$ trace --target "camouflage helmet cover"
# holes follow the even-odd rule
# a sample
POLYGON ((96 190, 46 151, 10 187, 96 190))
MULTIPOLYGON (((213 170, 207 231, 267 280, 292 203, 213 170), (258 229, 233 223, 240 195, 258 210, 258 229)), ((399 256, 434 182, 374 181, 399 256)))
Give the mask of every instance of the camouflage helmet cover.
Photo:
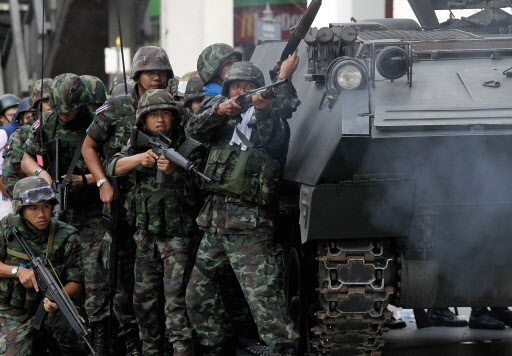
POLYGON ((194 100, 201 100, 204 98, 205 94, 203 87, 203 84, 198 74, 194 74, 196 75, 191 76, 187 84, 185 93, 184 102, 184 107, 189 107, 194 100))
POLYGON ((258 88, 265 85, 264 76, 262 72, 256 65, 251 62, 245 61, 234 63, 227 72, 223 83, 221 95, 228 97, 229 95, 229 88, 231 84, 235 81, 250 81, 254 83, 258 88))
POLYGON ((89 75, 82 75, 80 77, 86 88, 90 92, 92 99, 90 103, 101 105, 107 100, 106 92, 106 88, 103 82, 97 77, 89 75))
POLYGON ((44 78, 38 80, 30 87, 29 94, 29 106, 34 109, 38 109, 37 107, 38 101, 43 100, 49 99, 50 91, 52 80, 51 78, 44 78), (41 81, 43 82, 42 93, 42 100, 41 97, 41 81))
POLYGON ((239 61, 242 60, 242 54, 238 51, 234 50, 234 48, 226 44, 222 43, 218 43, 209 46, 204 49, 200 55, 197 62, 197 69, 199 73, 200 77, 202 81, 205 85, 214 79, 214 77, 221 64, 232 55, 236 55, 239 61))
POLYGON ((147 46, 145 47, 141 47, 135 54, 133 58, 133 63, 132 63, 130 76, 133 80, 137 78, 141 71, 161 70, 167 72, 169 78, 174 76, 172 68, 168 58, 167 54, 163 48, 154 46, 147 46))
MULTIPOLYGON (((126 95, 124 83, 120 83, 115 86, 112 89, 110 93, 110 95, 111 97, 123 95, 126 95)), ((127 92, 129 93, 133 91, 134 87, 135 84, 128 83, 128 80, 127 82, 127 92)))
POLYGON ((56 204, 57 200, 54 193, 52 189, 45 179, 39 176, 32 176, 21 179, 17 182, 14 187, 13 192, 12 209, 14 214, 18 214, 24 206, 33 205, 38 202, 43 201, 47 201, 56 204), (29 202, 23 201, 23 194, 31 190, 36 192, 32 194, 34 198, 29 202))
POLYGON ((139 100, 138 105, 136 112, 136 120, 137 124, 143 123, 144 114, 148 113, 155 110, 171 110, 175 119, 179 120, 181 119, 180 112, 179 108, 172 95, 167 90, 163 89, 153 89, 145 92, 139 100))
POLYGON ((178 94, 178 96, 183 97, 184 97, 186 91, 186 87, 189 80, 192 75, 195 75, 199 73, 196 71, 191 71, 193 72, 189 72, 180 77, 177 90, 178 94))
MULTIPOLYGON (((125 94, 124 89, 124 75, 121 73, 114 76, 111 82, 109 90, 109 95, 114 96, 112 93, 115 87, 119 85, 119 84, 123 84, 123 91, 116 94, 114 95, 120 95, 125 94)), ((128 94, 131 91, 130 86, 133 90, 134 85, 135 87, 135 82, 127 74, 126 78, 126 82, 128 87, 128 94)))
POLYGON ((65 73, 54 78, 51 86, 50 95, 50 106, 52 111, 56 113, 67 113, 73 111, 79 107, 88 105, 91 101, 91 95, 78 75, 70 73, 65 73))

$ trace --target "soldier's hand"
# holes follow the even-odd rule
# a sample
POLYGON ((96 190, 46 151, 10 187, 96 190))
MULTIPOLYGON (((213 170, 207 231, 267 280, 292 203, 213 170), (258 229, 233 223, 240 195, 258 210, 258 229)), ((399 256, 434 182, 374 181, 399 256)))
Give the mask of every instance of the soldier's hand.
POLYGON ((57 304, 51 301, 46 297, 44 299, 44 307, 47 312, 53 312, 59 309, 57 304))
POLYGON ((141 158, 141 162, 140 164, 145 167, 151 168, 154 167, 155 164, 158 158, 158 157, 151 149, 141 154, 140 153, 141 158))
MULTIPOLYGON (((70 181, 69 188, 70 192, 74 192, 78 190, 83 187, 83 180, 81 175, 75 175, 73 174, 70 181)), ((66 175, 64 175, 60 177, 65 179, 66 175)))
POLYGON ((252 97, 252 101, 255 108, 255 109, 262 110, 269 110, 271 107, 273 102, 273 98, 271 97, 267 99, 265 99, 261 93, 257 93, 252 97))
MULTIPOLYGON (((281 69, 278 74, 278 77, 282 79, 287 79, 291 80, 293 75, 297 68, 299 63, 299 57, 297 56, 298 50, 297 48, 286 60, 281 63, 281 69)), ((279 64, 280 60, 276 62, 279 64)))
POLYGON ((29 289, 34 288, 39 293, 39 289, 35 275, 33 270, 22 267, 19 267, 17 274, 17 276, 20 282, 25 288, 29 289))
POLYGON ((176 165, 173 163, 169 162, 163 155, 159 157, 157 161, 157 166, 159 170, 163 172, 167 175, 172 174, 176 169, 176 165))
POLYGON ((238 115, 241 113, 241 109, 242 109, 235 101, 236 97, 228 100, 222 103, 218 106, 218 111, 221 115, 234 116, 238 115))
POLYGON ((111 214, 111 204, 113 200, 114 192, 113 188, 107 179, 100 187, 100 197, 101 201, 107 205, 109 214, 111 214))

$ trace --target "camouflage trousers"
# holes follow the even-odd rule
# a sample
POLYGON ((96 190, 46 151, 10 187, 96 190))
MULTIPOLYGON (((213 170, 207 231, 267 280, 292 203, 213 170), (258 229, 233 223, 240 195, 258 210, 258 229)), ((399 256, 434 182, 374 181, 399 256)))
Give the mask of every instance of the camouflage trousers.
POLYGON ((78 229, 82 250, 82 259, 84 274, 85 300, 85 309, 90 323, 98 322, 109 316, 108 299, 108 272, 105 267, 103 261, 103 255, 104 235, 102 227, 102 219, 101 215, 96 217, 80 218, 76 217, 67 219, 66 222, 78 229))
POLYGON ((205 232, 197 256, 187 289, 186 300, 189 317, 198 335, 200 343, 205 346, 215 346, 226 340, 230 328, 227 315, 220 297, 218 280, 222 278, 222 274, 227 265, 231 265, 248 303, 262 340, 275 352, 279 352, 291 346, 299 336, 293 329, 293 325, 285 301, 280 270, 282 250, 273 245, 272 236, 238 235, 224 235, 205 232))
MULTIPOLYGON (((33 316, 25 321, 21 321, 0 317, 0 354, 7 356, 25 356, 42 354, 41 350, 37 350, 33 344, 33 340, 36 334, 41 332, 32 327, 33 316)), ((51 334, 58 344, 59 350, 61 355, 71 355, 78 356, 83 350, 83 345, 79 346, 79 339, 62 314, 58 311, 47 315, 44 325, 44 330, 51 334)))
POLYGON ((143 343, 142 355, 163 355, 166 343, 165 337, 166 329, 169 336, 169 343, 173 343, 174 355, 186 355, 191 353, 191 347, 192 329, 186 312, 185 301, 186 284, 190 273, 191 263, 189 258, 191 241, 190 237, 178 237, 160 236, 140 230, 133 236, 137 245, 135 267, 135 283, 133 300, 135 313, 139 326, 140 336, 143 343))

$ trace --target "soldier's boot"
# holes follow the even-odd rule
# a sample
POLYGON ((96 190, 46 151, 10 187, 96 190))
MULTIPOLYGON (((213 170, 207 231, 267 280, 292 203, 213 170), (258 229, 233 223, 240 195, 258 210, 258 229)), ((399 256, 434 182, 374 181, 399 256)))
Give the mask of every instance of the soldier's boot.
POLYGON ((126 350, 126 356, 138 356, 142 355, 141 350, 141 343, 137 332, 131 332, 125 336, 126 350))
POLYGON ((510 327, 512 327, 512 311, 511 311, 506 307, 491 307, 490 316, 500 321, 506 325, 510 327))
POLYGON ((92 333, 93 348, 97 356, 104 356, 108 355, 107 339, 107 331, 108 319, 104 319, 104 320, 90 324, 92 333))
POLYGON ((505 324, 491 316, 488 309, 483 307, 473 307, 470 315, 469 324, 470 328, 478 329, 482 329, 501 330, 505 329, 505 324))
POLYGON ((468 321, 457 318, 457 316, 447 308, 432 308, 428 310, 428 316, 433 323, 437 326, 460 327, 464 327, 468 325, 468 321))
POLYGON ((173 356, 194 356, 193 344, 192 341, 177 341, 173 343, 173 356))

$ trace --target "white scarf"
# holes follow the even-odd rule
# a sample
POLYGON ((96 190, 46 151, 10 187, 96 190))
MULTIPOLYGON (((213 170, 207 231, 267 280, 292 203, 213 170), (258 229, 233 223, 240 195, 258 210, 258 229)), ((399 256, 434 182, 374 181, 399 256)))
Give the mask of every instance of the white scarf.
MULTIPOLYGON (((252 128, 248 126, 250 120, 254 115, 255 110, 253 105, 247 110, 241 114, 242 119, 241 123, 237 124, 237 126, 241 133, 249 140, 250 140, 252 132, 252 128)), ((232 146, 236 144, 241 146, 241 150, 247 150, 247 146, 243 144, 238 135, 235 128, 230 144, 232 146)))

